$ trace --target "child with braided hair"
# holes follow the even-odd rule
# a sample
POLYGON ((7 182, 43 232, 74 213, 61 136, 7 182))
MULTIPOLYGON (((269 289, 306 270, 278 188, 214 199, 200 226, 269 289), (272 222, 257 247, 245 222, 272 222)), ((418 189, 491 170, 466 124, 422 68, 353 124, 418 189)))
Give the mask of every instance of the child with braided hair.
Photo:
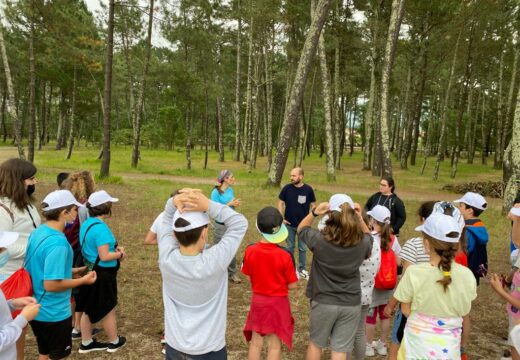
POLYGON ((430 262, 410 266, 397 287, 394 296, 401 304, 401 310, 408 319, 398 356, 398 360, 411 359, 446 359, 457 360, 461 359, 461 342, 463 321, 468 318, 471 307, 471 303, 476 297, 476 281, 470 269, 455 263, 454 258, 458 250, 461 231, 460 226, 452 216, 437 213, 432 215, 425 220, 424 224, 415 229, 423 234, 425 249, 430 256, 430 262))

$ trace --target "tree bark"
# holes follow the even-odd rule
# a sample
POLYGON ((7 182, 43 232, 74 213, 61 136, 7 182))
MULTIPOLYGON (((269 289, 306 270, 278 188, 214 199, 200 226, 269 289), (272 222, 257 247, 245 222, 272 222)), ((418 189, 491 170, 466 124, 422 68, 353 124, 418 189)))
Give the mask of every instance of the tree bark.
POLYGON ((111 148, 111 106, 112 84, 112 74, 113 52, 114 17, 114 10, 115 0, 109 0, 109 6, 107 36, 107 46, 106 53, 105 74, 104 97, 103 101, 104 105, 103 118, 103 139, 102 160, 99 177, 103 178, 108 177, 110 173, 111 148))
POLYGON ((305 86, 310 68, 311 61, 315 54, 321 32, 326 19, 331 2, 331 0, 320 0, 316 6, 310 27, 308 31, 296 72, 291 92, 289 101, 286 108, 284 119, 280 135, 277 152, 270 170, 267 183, 272 186, 279 186, 288 157, 291 140, 293 136, 296 123, 300 108, 300 104, 305 90, 305 86))
POLYGON ((502 49, 499 66, 498 86, 497 103, 497 121, 495 129, 496 130, 495 143, 494 166, 495 169, 498 169, 502 167, 503 154, 504 148, 503 140, 504 126, 503 95, 503 75, 505 51, 505 43, 503 49, 502 49))
POLYGON ((373 140, 372 135, 374 130, 374 126, 373 122, 376 109, 375 105, 377 89, 377 69, 379 61, 378 48, 377 50, 378 34, 378 29, 376 28, 374 32, 373 46, 371 52, 371 77, 368 104, 364 124, 365 135, 364 144, 364 151, 363 170, 371 170, 372 166, 372 156, 373 140))
POLYGON ((30 74, 29 97, 29 123, 28 146, 28 156, 27 160, 34 163, 35 141, 36 113, 36 102, 35 98, 36 94, 36 78, 35 67, 34 44, 34 25, 31 21, 30 27, 29 42, 29 70, 30 74))
POLYGON ((443 106, 441 114, 441 120, 439 142, 433 180, 437 180, 438 178, 439 171, 441 159, 443 158, 443 150, 444 152, 443 144, 445 140, 446 134, 446 129, 447 113, 453 78, 457 61, 457 54, 460 41, 462 34, 462 27, 459 32, 455 47, 453 53, 453 57, 451 65, 450 73, 446 90, 446 94, 444 99, 443 106))
POLYGON ((72 95, 72 99, 70 119, 69 140, 68 145, 68 149, 66 158, 68 161, 71 157, 74 144, 74 137, 75 133, 74 132, 76 125, 75 117, 76 107, 76 92, 77 72, 77 68, 75 64, 74 66, 72 95))
POLYGON ((141 122, 142 122, 141 118, 144 110, 144 97, 146 86, 146 80, 148 72, 151 52, 151 43, 153 23, 154 0, 150 0, 148 24, 145 54, 143 69, 143 74, 141 84, 138 95, 137 103, 137 107, 134 112, 133 127, 133 141, 131 165, 132 168, 136 168, 140 157, 141 122))
POLYGON ((510 162, 511 176, 507 180, 507 185, 504 194, 504 201, 503 208, 504 212, 510 209, 519 190, 519 185, 518 180, 520 180, 520 92, 518 92, 512 130, 511 147, 511 164, 510 162))
POLYGON ((223 128, 223 122, 221 114, 221 109, 220 98, 217 94, 216 101, 216 117, 217 121, 218 141, 219 162, 224 162, 224 149, 223 128))
POLYGON ((0 49, 2 53, 2 57, 7 86, 8 99, 7 104, 7 110, 10 116, 13 121, 14 139, 15 143, 17 147, 18 153, 20 159, 25 159, 25 154, 22 142, 22 134, 21 123, 16 110, 16 104, 12 80, 10 68, 8 60, 7 55, 5 44, 3 36, 3 30, 0 25, 0 49))
POLYGON ((2 95, 2 100, 1 111, 0 115, 2 120, 3 142, 5 143, 7 139, 7 135, 6 116, 5 112, 6 104, 7 92, 5 87, 4 86, 4 91, 2 95))
POLYGON ((389 145, 389 130, 388 126, 389 120, 389 102, 388 98, 389 94, 389 87, 393 64, 397 39, 398 37, 404 10, 404 0, 393 0, 392 5, 392 11, 390 21, 383 65, 381 88, 381 104, 380 125, 380 129, 382 152, 382 157, 381 161, 382 167, 381 172, 383 176, 392 176, 392 168, 389 145))
MULTIPOLYGON (((266 105, 267 111, 266 118, 267 122, 266 137, 267 158, 268 166, 267 168, 269 172, 272 162, 272 156, 273 140, 272 136, 273 118, 273 83, 271 65, 271 51, 268 44, 265 50, 265 63, 266 99, 266 105)), ((274 37, 274 29, 272 29, 273 35, 274 37)), ((274 44, 274 38, 273 41, 274 44)))
POLYGON ((240 108, 241 104, 240 89, 240 77, 241 55, 241 40, 242 24, 242 20, 240 12, 240 4, 241 0, 237 0, 237 17, 238 25, 237 34, 236 59, 235 100, 234 109, 235 131, 235 149, 233 159, 235 161, 240 161, 241 147, 241 127, 240 108))
POLYGON ((254 24, 253 17, 251 17, 250 24, 249 40, 248 59, 247 79, 246 94, 246 104, 244 124, 244 132, 242 140, 243 145, 244 149, 243 154, 243 160, 244 164, 248 162, 249 156, 249 152, 248 150, 250 146, 249 132, 251 120, 251 112, 252 90, 252 83, 253 61, 253 26, 254 24))
POLYGON ((481 125, 481 138, 482 142, 481 147, 481 161, 482 165, 487 165, 487 153, 485 148, 487 143, 487 119, 485 115, 487 113, 485 112, 486 106, 486 95, 484 91, 482 94, 482 104, 481 125))
POLYGON ((324 111, 325 135, 326 165, 327 181, 332 182, 336 182, 334 155, 334 139, 332 119, 331 99, 330 82, 325 49, 324 31, 321 32, 318 43, 318 54, 321 72, 323 97, 324 111))

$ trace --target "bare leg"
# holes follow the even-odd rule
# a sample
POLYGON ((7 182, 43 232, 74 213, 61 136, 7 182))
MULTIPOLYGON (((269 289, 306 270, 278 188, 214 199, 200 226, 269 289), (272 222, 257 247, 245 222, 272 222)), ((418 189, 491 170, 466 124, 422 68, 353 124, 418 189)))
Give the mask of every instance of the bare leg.
POLYGON ((322 357, 321 356, 322 349, 315 344, 311 339, 310 341, 307 350, 306 360, 318 360, 322 357))
POLYGON ((381 320, 381 330, 380 339, 382 343, 386 344, 390 330, 390 319, 383 319, 385 320, 381 320))
POLYGON ((345 360, 347 359, 347 355, 348 354, 339 352, 333 351, 331 351, 331 360, 345 360))
POLYGON ((47 355, 43 355, 39 354, 38 360, 49 360, 49 356, 47 355))
POLYGON ((90 321, 89 317, 87 314, 83 314, 80 319, 81 329, 81 333, 82 341, 87 341, 92 339, 92 325, 90 321))
POLYGON ((17 360, 24 360, 25 358, 25 354, 24 349, 25 351, 25 345, 26 335, 28 330, 28 326, 26 326, 26 327, 22 329, 22 332, 18 339, 16 343, 17 356, 17 360))
POLYGON ((261 355, 263 344, 263 337, 257 333, 253 331, 252 333, 252 337, 249 345, 248 360, 259 360, 261 359, 261 355))
POLYGON ((367 344, 372 344, 372 342, 374 338, 374 334, 376 325, 374 324, 367 324, 365 325, 366 329, 366 340, 367 344))
POLYGON ((392 343, 391 342, 389 349, 387 360, 397 360, 397 356, 400 346, 400 344, 392 343))
POLYGON ((267 360, 281 360, 281 355, 282 349, 281 342, 277 335, 273 334, 267 335, 268 352, 267 356, 267 360))
POLYGON ((76 329, 80 329, 81 320, 83 312, 73 312, 74 316, 73 315, 74 321, 74 326, 76 329))
POLYGON ((113 342, 118 340, 117 325, 115 308, 114 307, 103 319, 103 326, 104 330, 109 342, 113 342))

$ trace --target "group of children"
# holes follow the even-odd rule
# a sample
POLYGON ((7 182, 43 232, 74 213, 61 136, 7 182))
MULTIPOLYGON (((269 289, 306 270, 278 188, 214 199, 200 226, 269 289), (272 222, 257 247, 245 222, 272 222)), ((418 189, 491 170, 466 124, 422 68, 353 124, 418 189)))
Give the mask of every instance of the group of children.
MULTIPOLYGON (((377 354, 393 359, 462 359, 470 332, 469 315, 479 281, 487 272, 486 245, 489 239, 485 226, 478 218, 487 206, 485 199, 477 193, 468 193, 453 203, 437 201, 422 204, 418 213, 422 224, 415 229, 421 236, 407 241, 401 249, 399 239, 392 233, 390 210, 379 204, 366 213, 347 194, 335 194, 328 201, 317 204, 297 226, 298 239, 314 253, 305 295, 310 301, 308 360, 320 359, 323 348, 330 348, 332 359, 363 359, 377 354), (378 316, 381 324, 379 340, 373 341, 378 316), (385 344, 391 331, 392 344, 388 351, 385 344), (316 217, 321 218, 316 230, 312 225, 316 217), (389 323, 391 315, 395 315, 392 330, 389 323)), ((47 195, 40 206, 46 222, 35 226, 29 237, 23 266, 32 278, 33 296, 7 300, 0 291, 0 358, 14 358, 14 343, 28 322, 36 337, 40 359, 60 359, 70 355, 72 338, 81 338, 80 353, 103 351, 114 352, 126 344, 126 339, 118 334, 115 309, 117 304, 117 271, 126 254, 104 221, 111 213, 112 204, 119 201, 103 190, 82 192, 59 189, 47 195), (92 324, 102 322, 108 343, 97 342, 92 324), (23 309, 13 320, 9 313, 16 309, 23 309)), ((208 198, 198 189, 184 188, 171 195, 146 242, 157 243, 163 284, 165 359, 227 359, 226 330, 228 282, 236 280, 232 265, 248 227, 248 220, 233 208, 241 204, 233 195, 218 199, 233 184, 232 173, 223 171, 218 177, 225 190, 208 198), (209 247, 208 242, 212 219, 219 225, 218 241, 209 247)), ((297 286, 298 278, 292 254, 279 245, 287 239, 288 230, 278 209, 268 206, 258 211, 255 222, 259 240, 245 249, 240 272, 251 282, 252 297, 243 332, 249 344, 248 359, 260 359, 265 341, 268 359, 282 359, 283 343, 291 351, 295 320, 291 313, 289 292, 297 286)), ((515 258, 511 272, 505 280, 495 275, 487 278, 496 292, 508 302, 513 359, 520 359, 517 350, 520 345, 520 259, 515 258)), ((8 261, 7 252, 19 235, 14 232, 0 232, 0 269, 8 261)), ((520 249, 520 203, 509 214, 513 224, 511 240, 520 249)), ((66 179, 79 179, 78 174, 69 174, 66 179)))

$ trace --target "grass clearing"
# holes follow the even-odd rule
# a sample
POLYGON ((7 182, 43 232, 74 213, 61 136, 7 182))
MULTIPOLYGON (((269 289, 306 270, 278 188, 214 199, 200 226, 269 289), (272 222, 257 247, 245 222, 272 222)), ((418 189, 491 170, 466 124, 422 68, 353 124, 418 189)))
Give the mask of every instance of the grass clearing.
MULTIPOLYGON (((257 213, 263 206, 276 205, 279 189, 265 187, 266 175, 266 158, 259 158, 257 168, 249 173, 247 165, 230 161, 218 163, 216 153, 211 153, 207 170, 202 169, 204 154, 201 150, 192 151, 192 171, 185 170, 185 156, 183 151, 142 150, 142 160, 136 170, 130 167, 131 149, 114 146, 112 150, 111 178, 97 183, 97 189, 105 189, 121 201, 113 207, 113 216, 108 222, 121 245, 125 246, 129 257, 122 265, 119 275, 119 293, 118 319, 120 332, 128 338, 128 346, 113 355, 99 353, 86 356, 77 354, 78 343, 74 344, 72 359, 162 359, 159 341, 163 328, 163 317, 160 273, 157 266, 157 249, 152 246, 144 247, 141 242, 156 216, 160 213, 169 194, 179 187, 199 187, 208 195, 219 171, 224 168, 232 169, 237 179, 235 192, 243 204, 238 210, 246 215, 251 224, 237 256, 242 259, 244 248, 259 239, 253 223, 257 213)), ((430 158, 424 177, 419 174, 423 159, 418 159, 419 165, 403 172, 395 162, 394 176, 398 194, 406 205, 408 218, 402 232, 401 243, 415 235, 416 211, 423 200, 455 200, 459 195, 442 191, 442 185, 469 181, 500 180, 501 173, 490 166, 476 165, 468 166, 461 160, 457 179, 450 179, 449 160, 442 164, 438 182, 431 181, 434 159, 430 158)), ((361 170, 362 154, 358 152, 351 158, 345 156, 342 160, 342 170, 338 171, 336 184, 327 184, 324 161, 315 152, 304 163, 306 181, 315 188, 318 201, 326 201, 334 192, 345 192, 352 196, 354 200, 363 204, 369 196, 378 190, 378 179, 361 170)), ((482 284, 472 310, 473 326, 469 355, 473 359, 498 359, 503 347, 501 338, 508 333, 504 303, 495 296, 487 284, 482 284)), ((54 188, 57 172, 87 169, 97 174, 100 166, 99 149, 82 147, 74 150, 71 160, 65 160, 66 151, 55 151, 51 147, 36 153, 35 163, 38 168, 37 198, 41 199, 54 188)), ((227 342, 230 359, 247 359, 247 346, 241 332, 247 315, 251 293, 249 284, 245 281, 238 285, 230 285, 228 310, 227 342)), ((501 200, 489 198, 490 208, 481 216, 490 231, 489 259, 491 271, 506 272, 509 267, 508 235, 510 224, 500 211, 501 200)), ((290 295, 293 314, 296 321, 293 353, 284 352, 283 359, 302 359, 308 339, 308 301, 304 296, 306 283, 302 282, 290 295)), ((13 147, 0 146, 0 161, 17 155, 13 147)), ((27 358, 35 358, 37 354, 34 338, 29 335, 27 358)), ((288 182, 288 172, 293 163, 292 153, 282 183, 288 182)), ((228 150, 226 158, 232 157, 228 150)))

